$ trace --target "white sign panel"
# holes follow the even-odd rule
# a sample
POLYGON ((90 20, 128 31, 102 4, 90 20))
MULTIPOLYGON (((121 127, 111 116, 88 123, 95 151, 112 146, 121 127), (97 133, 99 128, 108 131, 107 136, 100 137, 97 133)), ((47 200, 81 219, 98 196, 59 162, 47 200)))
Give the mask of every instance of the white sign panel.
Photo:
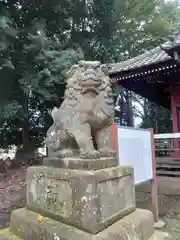
POLYGON ((150 131, 145 130, 122 127, 118 127, 118 141, 119 161, 120 165, 125 165, 125 166, 129 165, 133 167, 134 169, 135 180, 135 184, 137 184, 153 179, 152 159, 151 140, 151 135, 150 131))

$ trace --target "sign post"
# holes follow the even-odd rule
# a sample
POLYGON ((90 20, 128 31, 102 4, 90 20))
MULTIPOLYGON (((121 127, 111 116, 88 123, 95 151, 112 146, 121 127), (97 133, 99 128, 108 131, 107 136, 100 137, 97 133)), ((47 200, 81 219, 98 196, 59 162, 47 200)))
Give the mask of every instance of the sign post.
POLYGON ((142 184, 146 182, 151 182, 151 190, 152 206, 152 210, 154 217, 154 221, 157 222, 159 221, 158 197, 157 190, 156 168, 155 149, 154 138, 154 134, 153 129, 140 129, 125 127, 116 126, 116 124, 113 124, 111 130, 111 136, 113 149, 117 152, 117 155, 119 159, 119 164, 127 166, 128 165, 132 166, 134 169, 135 185, 142 184))
POLYGON ((158 198, 157 185, 156 168, 156 163, 155 152, 154 135, 154 131, 153 128, 150 129, 149 130, 151 134, 151 141, 152 157, 152 163, 153 175, 153 179, 151 181, 151 188, 152 205, 152 210, 154 217, 154 221, 157 222, 159 221, 159 215, 158 198))

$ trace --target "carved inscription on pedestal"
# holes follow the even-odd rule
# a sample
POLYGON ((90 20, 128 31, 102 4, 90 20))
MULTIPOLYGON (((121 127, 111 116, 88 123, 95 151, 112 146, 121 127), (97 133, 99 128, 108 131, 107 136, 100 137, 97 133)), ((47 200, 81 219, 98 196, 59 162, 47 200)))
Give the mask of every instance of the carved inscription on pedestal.
POLYGON ((63 180, 59 180, 51 179, 52 180, 48 180, 47 183, 45 191, 45 206, 48 210, 64 217, 68 217, 71 215, 72 211, 72 190, 70 186, 68 181, 63 180))
POLYGON ((59 215, 66 218, 66 217, 70 217, 72 213, 72 190, 69 181, 58 179, 48 178, 48 180, 45 176, 37 174, 34 174, 32 179, 31 180, 28 184, 28 190, 27 194, 28 198, 27 203, 28 201, 28 205, 32 206, 34 205, 36 209, 44 210, 47 212, 56 213, 54 214, 59 215))

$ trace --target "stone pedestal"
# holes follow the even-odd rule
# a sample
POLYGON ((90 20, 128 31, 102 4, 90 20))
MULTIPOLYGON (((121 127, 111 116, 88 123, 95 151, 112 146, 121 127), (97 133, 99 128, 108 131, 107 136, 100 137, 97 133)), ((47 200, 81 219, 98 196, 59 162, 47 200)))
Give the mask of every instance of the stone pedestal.
POLYGON ((153 225, 153 217, 150 211, 140 209, 136 209, 135 211, 111 225, 106 228, 102 231, 96 234, 91 234, 87 232, 55 220, 51 218, 44 217, 42 222, 40 223, 37 222, 38 214, 34 212, 30 211, 25 208, 13 211, 11 218, 11 231, 15 234, 21 238, 25 240, 158 240, 171 240, 170 236, 166 233, 158 232, 154 232, 153 225))
POLYGON ((130 167, 118 167, 103 169, 95 171, 87 171, 55 168, 49 167, 30 167, 27 172, 27 208, 31 210, 65 223, 94 234, 100 231, 124 216, 135 210, 134 188, 133 173, 133 169, 130 167))
POLYGON ((118 165, 117 158, 109 157, 111 158, 100 158, 99 160, 95 159, 83 159, 83 160, 79 158, 59 158, 51 157, 47 157, 43 159, 43 165, 45 166, 52 167, 69 169, 84 170, 98 170, 108 168, 115 167, 118 165))
MULTIPOLYGON (((56 239, 61 240, 123 240, 150 240, 153 233, 153 217, 151 212, 135 208, 135 199, 133 169, 129 167, 116 166, 116 161, 112 162, 107 159, 97 160, 92 163, 88 160, 71 159, 66 163, 64 159, 58 164, 54 158, 55 165, 60 164, 62 168, 44 166, 28 168, 27 175, 27 207, 22 209, 17 210, 12 213, 10 225, 13 233, 25 240, 37 240, 41 239, 46 240, 56 239), (42 215, 42 219, 39 223, 38 218, 39 214, 42 215)), ((50 159, 45 159, 45 165, 49 164, 50 159)))
POLYGON ((11 218, 11 230, 17 235, 23 239, 28 240, 36 240, 43 239, 52 240, 56 239, 65 240, 127 240, 149 240, 149 239, 153 233, 153 217, 151 212, 143 210, 138 209, 132 213, 111 225, 102 231, 96 234, 91 234, 87 232, 63 223, 54 220, 46 217, 42 223, 37 223, 38 214, 30 211, 26 209, 20 209, 13 212, 11 218))

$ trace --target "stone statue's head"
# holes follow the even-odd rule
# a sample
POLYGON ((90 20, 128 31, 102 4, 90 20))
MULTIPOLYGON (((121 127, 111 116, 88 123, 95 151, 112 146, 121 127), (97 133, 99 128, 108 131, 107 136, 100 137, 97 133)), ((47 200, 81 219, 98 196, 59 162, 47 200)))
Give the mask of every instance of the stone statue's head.
POLYGON ((108 69, 106 65, 101 63, 97 61, 80 61, 77 65, 73 65, 69 71, 67 73, 67 90, 66 88, 65 96, 69 97, 74 95, 77 94, 83 95, 87 95, 90 97, 95 97, 101 93, 102 92, 106 92, 107 96, 112 95, 110 79, 108 76, 108 69))

